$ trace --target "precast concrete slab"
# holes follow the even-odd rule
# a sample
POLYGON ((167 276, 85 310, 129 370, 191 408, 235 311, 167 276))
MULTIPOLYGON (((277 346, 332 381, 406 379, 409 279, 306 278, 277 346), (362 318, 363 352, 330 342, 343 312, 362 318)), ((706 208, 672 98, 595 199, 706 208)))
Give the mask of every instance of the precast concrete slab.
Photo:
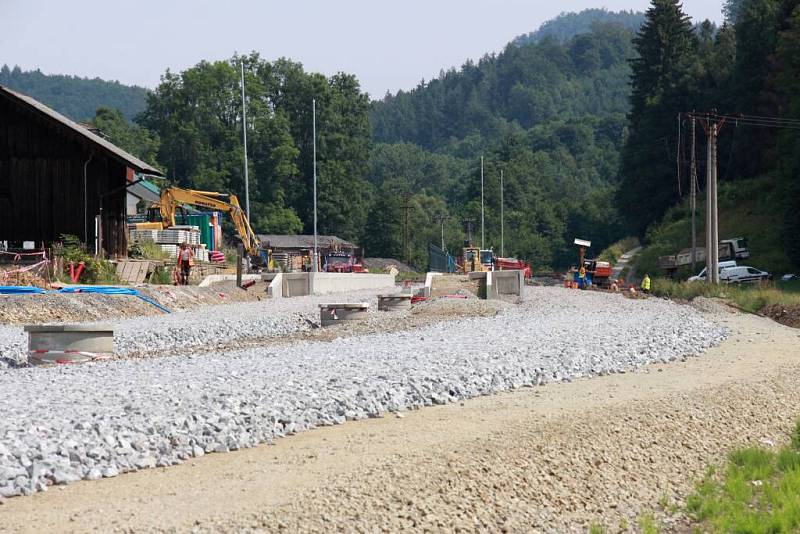
POLYGON ((368 315, 369 303, 331 303, 329 304, 319 304, 321 326, 330 326, 345 321, 365 321, 368 315))
POLYGON ((411 308, 411 303, 412 295, 409 293, 397 293, 399 294, 383 295, 378 295, 378 311, 396 311, 407 310, 411 308))
POLYGON ((114 354, 114 331, 112 327, 107 325, 87 324, 61 324, 57 325, 41 325, 25 326, 24 331, 28 333, 28 343, 29 359, 35 363, 81 362, 97 358, 110 356, 114 354))

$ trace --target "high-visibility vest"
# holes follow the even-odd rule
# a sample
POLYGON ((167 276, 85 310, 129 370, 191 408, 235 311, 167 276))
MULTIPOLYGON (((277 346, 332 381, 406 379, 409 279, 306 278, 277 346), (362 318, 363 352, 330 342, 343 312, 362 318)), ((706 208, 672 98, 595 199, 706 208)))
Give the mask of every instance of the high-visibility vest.
POLYGON ((646 290, 650 290, 650 282, 651 282, 649 277, 645 276, 642 282, 642 289, 646 290))

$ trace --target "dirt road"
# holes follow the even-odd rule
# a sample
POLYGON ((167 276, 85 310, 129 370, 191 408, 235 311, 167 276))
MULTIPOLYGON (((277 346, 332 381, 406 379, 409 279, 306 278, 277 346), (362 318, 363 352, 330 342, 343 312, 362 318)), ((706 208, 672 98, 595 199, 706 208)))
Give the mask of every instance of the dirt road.
POLYGON ((670 505, 678 504, 708 464, 721 461, 729 448, 744 443, 780 443, 800 413, 800 332, 755 316, 721 313, 713 316, 732 328, 730 340, 698 359, 651 366, 639 372, 527 389, 452 405, 307 432, 278 441, 275 445, 199 458, 176 467, 149 470, 94 482, 81 482, 25 498, 8 499, 0 508, 0 530, 30 532, 135 530, 140 531, 221 531, 262 530, 313 531, 434 530, 581 531, 594 521, 615 530, 635 526, 639 515, 651 512, 671 526, 670 505))

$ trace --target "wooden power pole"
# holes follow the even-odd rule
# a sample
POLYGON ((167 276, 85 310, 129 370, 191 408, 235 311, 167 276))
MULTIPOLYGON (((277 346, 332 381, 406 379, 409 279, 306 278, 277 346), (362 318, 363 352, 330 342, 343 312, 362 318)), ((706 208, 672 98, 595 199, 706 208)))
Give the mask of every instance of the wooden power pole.
POLYGON ((411 206, 410 201, 412 194, 409 192, 403 192, 403 203, 402 208, 404 212, 404 245, 405 263, 410 265, 410 212, 411 206))
POLYGON ((697 245, 696 224, 696 206, 697 184, 696 153, 696 120, 694 116, 691 117, 692 137, 691 148, 692 152, 691 156, 690 195, 691 217, 691 245, 692 249, 691 254, 691 265, 692 273, 696 273, 696 249, 697 245))
POLYGON ((442 214, 434 216, 434 220, 439 223, 440 223, 441 227, 441 248, 443 252, 446 252, 445 242, 444 235, 444 225, 445 221, 450 219, 449 215, 442 214))

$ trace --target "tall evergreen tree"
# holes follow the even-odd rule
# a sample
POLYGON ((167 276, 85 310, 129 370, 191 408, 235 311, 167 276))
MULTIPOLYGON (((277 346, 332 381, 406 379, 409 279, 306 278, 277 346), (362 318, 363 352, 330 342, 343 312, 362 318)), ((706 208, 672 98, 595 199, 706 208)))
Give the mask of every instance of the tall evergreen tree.
POLYGON ((649 223, 661 217, 669 207, 678 200, 675 169, 675 156, 678 113, 686 111, 691 102, 689 95, 689 77, 694 51, 697 45, 689 17, 683 12, 679 0, 654 0, 646 15, 646 22, 634 40, 634 45, 638 55, 632 62, 632 84, 629 138, 623 151, 620 190, 618 196, 622 212, 626 214, 633 230, 642 236, 649 223))
MULTIPOLYGON (((775 66, 776 70, 775 81, 780 93, 778 112, 783 117, 800 120, 800 0, 787 0, 782 7, 779 25, 781 31, 778 37, 775 66)), ((780 162, 779 172, 787 191, 783 233, 783 240, 789 260, 800 266, 800 141, 795 130, 780 133, 778 146, 781 157, 775 159, 780 162)))

